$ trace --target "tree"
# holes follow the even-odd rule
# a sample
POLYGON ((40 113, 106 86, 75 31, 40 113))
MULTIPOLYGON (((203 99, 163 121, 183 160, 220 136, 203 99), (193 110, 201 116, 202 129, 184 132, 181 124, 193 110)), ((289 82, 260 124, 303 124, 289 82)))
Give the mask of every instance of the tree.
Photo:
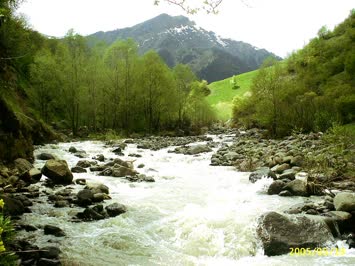
POLYGON ((66 103, 68 104, 68 112, 73 134, 76 135, 78 131, 79 126, 80 110, 80 95, 83 88, 84 82, 83 84, 86 63, 87 53, 87 48, 85 40, 81 35, 75 34, 73 30, 69 30, 67 34, 64 39, 66 46, 65 54, 63 58, 64 64, 64 70, 66 77, 66 83, 64 95, 66 99, 66 103))
MULTIPOLYGON (((176 5, 182 8, 185 12, 190 14, 194 14, 202 10, 203 10, 208 14, 212 13, 213 14, 217 14, 218 12, 218 8, 223 1, 224 0, 200 0, 200 2, 196 5, 192 6, 189 2, 191 1, 185 0, 162 0, 170 4, 176 5)), ((155 0, 153 4, 157 5, 162 1, 160 0, 155 0)))
POLYGON ((33 63, 30 68, 30 76, 33 86, 33 99, 35 100, 35 104, 37 105, 41 115, 45 122, 49 122, 50 110, 50 106, 57 95, 55 93, 59 86, 58 73, 58 69, 55 60, 49 50, 44 49, 37 53, 33 63))
POLYGON ((178 64, 173 69, 177 87, 177 100, 176 98, 178 105, 178 125, 180 128, 182 127, 184 118, 185 118, 184 107, 186 105, 187 97, 191 90, 191 83, 197 80, 197 78, 190 68, 190 67, 186 65, 178 64))
POLYGON ((232 87, 233 90, 238 89, 241 87, 239 86, 237 81, 237 77, 238 76, 234 75, 231 81, 232 87))

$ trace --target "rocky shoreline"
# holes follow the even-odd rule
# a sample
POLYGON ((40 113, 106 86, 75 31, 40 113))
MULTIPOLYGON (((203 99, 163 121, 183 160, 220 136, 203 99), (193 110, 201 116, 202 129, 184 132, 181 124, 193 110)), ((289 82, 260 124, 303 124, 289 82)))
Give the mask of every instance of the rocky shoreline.
MULTIPOLYGON (((263 244, 266 256, 288 253, 290 248, 298 247, 313 248, 322 247, 336 238, 346 240, 350 248, 355 248, 355 181, 350 178, 330 178, 319 172, 313 172, 307 164, 307 157, 318 156, 326 151, 329 147, 325 147, 321 140, 322 134, 316 133, 305 135, 301 134, 278 140, 263 138, 263 131, 257 130, 242 131, 231 129, 225 130, 215 129, 212 133, 226 133, 231 135, 232 144, 223 144, 211 157, 211 165, 217 166, 222 165, 235 166, 236 170, 250 172, 249 181, 253 183, 266 176, 274 179, 268 190, 269 195, 309 197, 313 195, 320 196, 322 200, 318 203, 310 202, 292 207, 282 213, 273 212, 264 214, 260 217, 257 233, 263 244), (304 227, 302 234, 293 235, 304 227)), ((84 151, 71 147, 68 151, 83 159, 70 168, 66 162, 50 154, 39 154, 38 159, 47 161, 42 169, 37 169, 29 162, 24 159, 17 159, 11 167, 0 167, 0 192, 6 206, 5 210, 13 219, 16 230, 43 230, 43 234, 50 234, 60 238, 65 236, 65 232, 58 228, 48 225, 41 228, 21 223, 21 215, 26 212, 31 212, 31 206, 43 196, 56 208, 70 207, 76 209, 76 215, 72 217, 72 222, 84 222, 109 218, 125 213, 129 208, 119 203, 105 204, 105 200, 110 199, 108 187, 103 184, 89 185, 84 178, 74 178, 73 173, 85 173, 89 169, 101 176, 111 176, 125 179, 129 182, 154 182, 154 178, 140 174, 138 169, 133 168, 132 162, 120 160, 127 144, 134 143, 141 149, 157 150, 173 146, 169 152, 184 154, 188 156, 197 156, 201 153, 210 152, 218 146, 211 136, 196 136, 192 137, 151 137, 108 142, 107 144, 117 156, 116 158, 105 158, 101 153, 90 159, 84 151), (40 181, 43 174, 47 177, 46 182, 40 181), (196 142, 203 142, 196 145, 188 146, 196 142), (79 191, 74 193, 74 187, 79 191)), ((41 249, 24 240, 16 240, 12 247, 21 260, 21 265, 60 265, 60 249, 56 246, 49 246, 41 249)), ((353 167, 353 162, 340 158, 331 158, 349 168, 353 167)), ((127 154, 131 157, 139 157, 139 154, 127 154)))

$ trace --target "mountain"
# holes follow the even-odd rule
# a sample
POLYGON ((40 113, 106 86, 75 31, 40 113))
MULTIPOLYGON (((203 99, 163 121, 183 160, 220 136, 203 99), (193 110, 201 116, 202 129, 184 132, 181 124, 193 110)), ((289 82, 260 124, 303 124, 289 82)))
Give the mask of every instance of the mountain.
POLYGON ((188 64, 201 79, 205 79, 209 82, 224 79, 233 75, 246 72, 257 69, 265 59, 270 56, 280 59, 282 59, 264 49, 259 49, 247 43, 221 38, 215 33, 196 26, 195 22, 191 21, 186 17, 182 16, 172 16, 165 14, 161 15, 132 27, 105 32, 101 31, 88 36, 91 44, 94 44, 97 40, 102 40, 110 44, 119 39, 133 38, 139 45, 140 52, 144 53, 151 49, 156 50, 169 66, 172 67, 179 63, 188 64))

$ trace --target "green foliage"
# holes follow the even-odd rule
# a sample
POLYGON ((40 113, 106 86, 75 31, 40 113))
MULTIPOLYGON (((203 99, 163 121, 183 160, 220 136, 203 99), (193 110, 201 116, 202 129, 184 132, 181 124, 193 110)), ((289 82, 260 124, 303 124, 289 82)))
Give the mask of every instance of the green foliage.
POLYGON ((11 221, 9 217, 5 217, 3 211, 4 204, 3 199, 0 199, 0 265, 9 266, 16 265, 17 256, 16 256, 14 252, 10 251, 9 252, 8 246, 11 242, 13 240, 15 231, 14 230, 11 221))
POLYGON ((223 80, 211 83, 209 86, 211 93, 207 98, 208 103, 212 106, 213 110, 214 109, 218 119, 226 121, 232 117, 232 104, 234 97, 238 97, 242 99, 248 97, 253 79, 259 71, 252 71, 235 76, 238 84, 240 88, 236 90, 232 90, 230 86, 232 81, 233 77, 223 80))
POLYGON ((292 55, 282 63, 266 62, 253 81, 251 98, 246 99, 247 103, 237 102, 234 108, 234 120, 247 126, 254 125, 268 129, 272 136, 281 136, 289 134, 295 129, 301 129, 306 132, 313 131, 325 131, 335 123, 344 124, 354 122, 355 110, 355 78, 354 51, 355 32, 354 28, 355 16, 353 11, 346 20, 331 32, 325 27, 321 28, 318 34, 307 46, 292 55))
MULTIPOLYGON (((46 43, 46 47, 37 53, 35 60, 31 67, 31 79, 34 89, 31 95, 35 104, 41 115, 47 121, 55 120, 60 121, 64 119, 70 122, 73 134, 80 134, 80 127, 88 127, 91 132, 105 131, 109 129, 126 134, 133 132, 156 132, 187 127, 192 124, 204 125, 210 123, 205 115, 197 115, 197 106, 202 114, 210 111, 206 102, 202 100, 210 93, 206 82, 195 83, 197 79, 189 67, 182 65, 178 65, 171 71, 156 52, 150 51, 142 56, 138 55, 138 46, 132 39, 124 40, 119 40, 108 47, 99 43, 95 46, 90 48, 81 36, 70 30, 64 40, 53 41, 46 43), (196 103, 193 109, 191 102, 196 103)), ((213 115, 209 114, 208 118, 212 119, 213 115)))
POLYGON ((317 157, 312 155, 306 156, 306 167, 308 167, 311 174, 315 179, 321 174, 326 175, 328 181, 332 181, 333 179, 346 178, 354 179, 355 177, 355 124, 349 124, 345 126, 335 124, 322 136, 322 141, 325 147, 317 157))

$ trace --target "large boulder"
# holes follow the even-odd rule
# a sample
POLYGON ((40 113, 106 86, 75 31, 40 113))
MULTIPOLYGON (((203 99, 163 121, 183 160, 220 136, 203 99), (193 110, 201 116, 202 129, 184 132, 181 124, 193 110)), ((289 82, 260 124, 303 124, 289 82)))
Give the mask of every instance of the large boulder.
POLYGON ((334 199, 334 205, 336 210, 339 211, 343 211, 350 212, 355 211, 355 193, 343 192, 341 192, 336 195, 334 199))
POLYGON ((47 177, 56 184, 71 184, 71 183, 73 179, 73 175, 71 171, 69 170, 67 162, 63 160, 57 160, 49 159, 44 166, 41 171, 43 175, 47 177))
POLYGON ((42 153, 38 155, 37 156, 36 158, 40 160, 44 160, 55 159, 55 156, 51 154, 47 153, 42 153))
POLYGON ((113 203, 105 207, 105 209, 110 217, 114 217, 126 212, 127 211, 127 207, 125 205, 117 203, 113 203))
POLYGON ((269 194, 267 195, 272 195, 279 194, 283 189, 285 185, 285 182, 284 182, 280 180, 278 180, 274 181, 269 187, 267 192, 269 194))
POLYGON ((20 175, 22 175, 27 172, 33 168, 33 165, 25 159, 21 158, 19 158, 14 161, 15 165, 15 166, 19 172, 20 175))
POLYGON ((91 190, 87 189, 82 189, 84 190, 79 191, 77 195, 78 203, 79 206, 81 206, 85 207, 91 204, 92 204, 94 198, 94 194, 91 190))
POLYGON ((253 172, 249 175, 249 181, 253 183, 254 183, 258 180, 264 178, 262 177, 273 178, 275 181, 277 178, 276 174, 272 171, 271 170, 270 168, 266 167, 262 167, 253 172))
POLYGON ((29 174, 32 180, 37 181, 39 181, 41 179, 42 175, 41 171, 36 168, 32 168, 29 172, 29 174))
POLYGON ((206 145, 201 144, 203 145, 198 145, 192 146, 187 149, 186 154, 191 155, 195 155, 201 153, 209 152, 213 150, 212 149, 206 145))
POLYGON ((4 209, 5 214, 12 215, 10 216, 15 216, 23 214, 25 212, 25 208, 23 204, 20 200, 4 195, 2 195, 1 198, 5 202, 4 209))
POLYGON ((308 248, 312 249, 325 246, 330 241, 334 241, 334 238, 329 227, 328 226, 325 221, 316 217, 301 215, 288 215, 275 212, 269 212, 261 216, 257 229, 257 233, 261 240, 263 245, 265 255, 272 256, 285 254, 290 252, 290 248, 308 248))
POLYGON ((295 179, 287 184, 284 188, 284 190, 286 190, 290 192, 295 196, 309 196, 307 183, 304 181, 299 179, 295 179))

